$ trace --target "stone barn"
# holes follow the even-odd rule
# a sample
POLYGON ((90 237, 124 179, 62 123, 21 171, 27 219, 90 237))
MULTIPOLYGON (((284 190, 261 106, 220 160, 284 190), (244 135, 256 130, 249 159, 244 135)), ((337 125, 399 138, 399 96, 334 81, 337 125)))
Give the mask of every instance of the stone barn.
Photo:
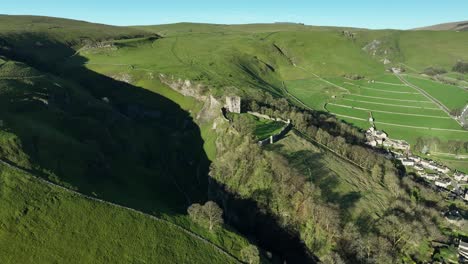
POLYGON ((237 96, 230 96, 226 97, 226 108, 229 112, 236 113, 241 113, 241 98, 237 96))

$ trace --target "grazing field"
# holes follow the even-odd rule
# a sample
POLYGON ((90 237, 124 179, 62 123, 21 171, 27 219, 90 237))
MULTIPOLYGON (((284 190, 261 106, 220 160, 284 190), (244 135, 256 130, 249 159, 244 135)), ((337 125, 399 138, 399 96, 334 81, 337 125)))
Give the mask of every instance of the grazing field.
POLYGON ((405 76, 406 80, 420 88, 435 98, 448 108, 451 110, 461 109, 468 104, 468 91, 459 87, 454 86, 433 81, 428 79, 424 79, 419 77, 409 76, 405 76))
POLYGON ((256 120, 256 124, 254 132, 255 136, 259 139, 264 139, 269 137, 272 135, 279 133, 281 130, 285 125, 285 124, 281 122, 277 122, 259 118, 256 120))
MULTIPOLYGON (((317 105, 324 104, 325 109, 346 121, 365 129, 371 125, 368 121, 371 112, 378 129, 382 129, 389 133, 391 137, 405 139, 414 144, 418 137, 437 137, 445 141, 450 140, 468 140, 468 131, 463 130, 460 125, 435 104, 418 91, 400 82, 395 76, 385 74, 371 82, 367 80, 356 80, 332 78, 326 80, 332 83, 347 89, 350 93, 342 93, 334 98, 330 97, 325 100, 312 96, 315 88, 310 88, 311 92, 307 92, 307 84, 313 87, 314 83, 302 84, 302 91, 288 84, 288 91, 311 107, 318 108, 317 105)), ((461 97, 466 92, 454 86, 458 90, 448 90, 446 97, 461 97)), ((331 85, 320 80, 314 80, 318 84, 326 87, 331 85)), ((456 99, 462 101, 467 98, 456 99)))
POLYGON ((313 78, 309 79, 303 79, 284 81, 287 88, 287 91, 302 101, 307 102, 307 105, 318 110, 322 110, 325 102, 329 101, 333 96, 342 95, 345 91, 334 86, 328 84, 324 82, 317 78, 313 78))

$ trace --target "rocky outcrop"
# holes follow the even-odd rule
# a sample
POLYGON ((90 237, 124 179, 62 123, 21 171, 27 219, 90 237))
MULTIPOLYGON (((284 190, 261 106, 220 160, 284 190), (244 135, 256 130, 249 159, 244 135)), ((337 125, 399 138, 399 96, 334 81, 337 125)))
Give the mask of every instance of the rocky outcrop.
POLYGON ((184 80, 180 78, 169 77, 164 74, 159 74, 160 81, 179 93, 185 96, 189 96, 194 98, 203 103, 203 107, 197 115, 197 119, 203 122, 206 121, 213 120, 216 118, 221 116, 221 112, 220 110, 223 106, 221 102, 212 95, 206 95, 207 88, 201 84, 196 84, 189 80, 184 80))

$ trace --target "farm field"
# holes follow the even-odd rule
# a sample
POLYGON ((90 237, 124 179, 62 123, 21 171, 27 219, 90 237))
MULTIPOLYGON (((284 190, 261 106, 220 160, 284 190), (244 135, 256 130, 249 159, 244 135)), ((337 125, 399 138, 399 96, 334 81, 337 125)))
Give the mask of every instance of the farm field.
MULTIPOLYGON (((404 84, 396 77, 392 75, 386 74, 375 78, 372 83, 367 80, 353 80, 342 78, 327 78, 328 81, 349 91, 348 93, 342 92, 335 97, 329 96, 314 96, 317 90, 324 90, 324 87, 335 87, 318 79, 306 83, 302 80, 299 86, 292 82, 286 82, 288 91, 310 107, 321 109, 325 108, 329 112, 348 122, 356 125, 366 130, 371 124, 367 121, 371 112, 377 128, 384 130, 392 137, 406 140, 413 144, 418 137, 437 137, 444 141, 451 140, 468 140, 468 131, 463 130, 460 125, 435 104, 415 89, 404 84)), ((456 98, 460 102, 464 100, 463 96, 465 92, 459 88, 451 86, 456 89, 442 94, 446 98, 456 98)), ((436 89, 438 84, 436 83, 428 89, 436 89)), ((438 96, 443 100, 440 95, 436 94, 438 96)))
POLYGON ((422 89, 435 98, 451 110, 459 109, 464 107, 468 102, 468 91, 456 86, 441 83, 430 80, 412 76, 408 75, 404 77, 407 81, 416 86, 422 89))

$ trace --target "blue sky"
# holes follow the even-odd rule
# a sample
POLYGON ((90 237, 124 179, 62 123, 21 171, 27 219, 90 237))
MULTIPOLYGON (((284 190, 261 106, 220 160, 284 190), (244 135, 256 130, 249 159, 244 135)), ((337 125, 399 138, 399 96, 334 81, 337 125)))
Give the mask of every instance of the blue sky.
POLYGON ((139 0, 127 1, 115 0, 111 1, 105 0, 0 0, 0 14, 29 14, 62 17, 116 25, 162 24, 180 22, 200 22, 234 24, 284 21, 293 22, 300 22, 311 25, 349 26, 371 28, 387 28, 406 29, 440 23, 464 20, 468 20, 468 0, 447 0, 443 1, 429 0, 358 0, 352 1, 324 0, 320 1, 308 0, 285 0, 281 1, 247 0, 216 1, 212 0, 201 1, 193 0, 139 0))

